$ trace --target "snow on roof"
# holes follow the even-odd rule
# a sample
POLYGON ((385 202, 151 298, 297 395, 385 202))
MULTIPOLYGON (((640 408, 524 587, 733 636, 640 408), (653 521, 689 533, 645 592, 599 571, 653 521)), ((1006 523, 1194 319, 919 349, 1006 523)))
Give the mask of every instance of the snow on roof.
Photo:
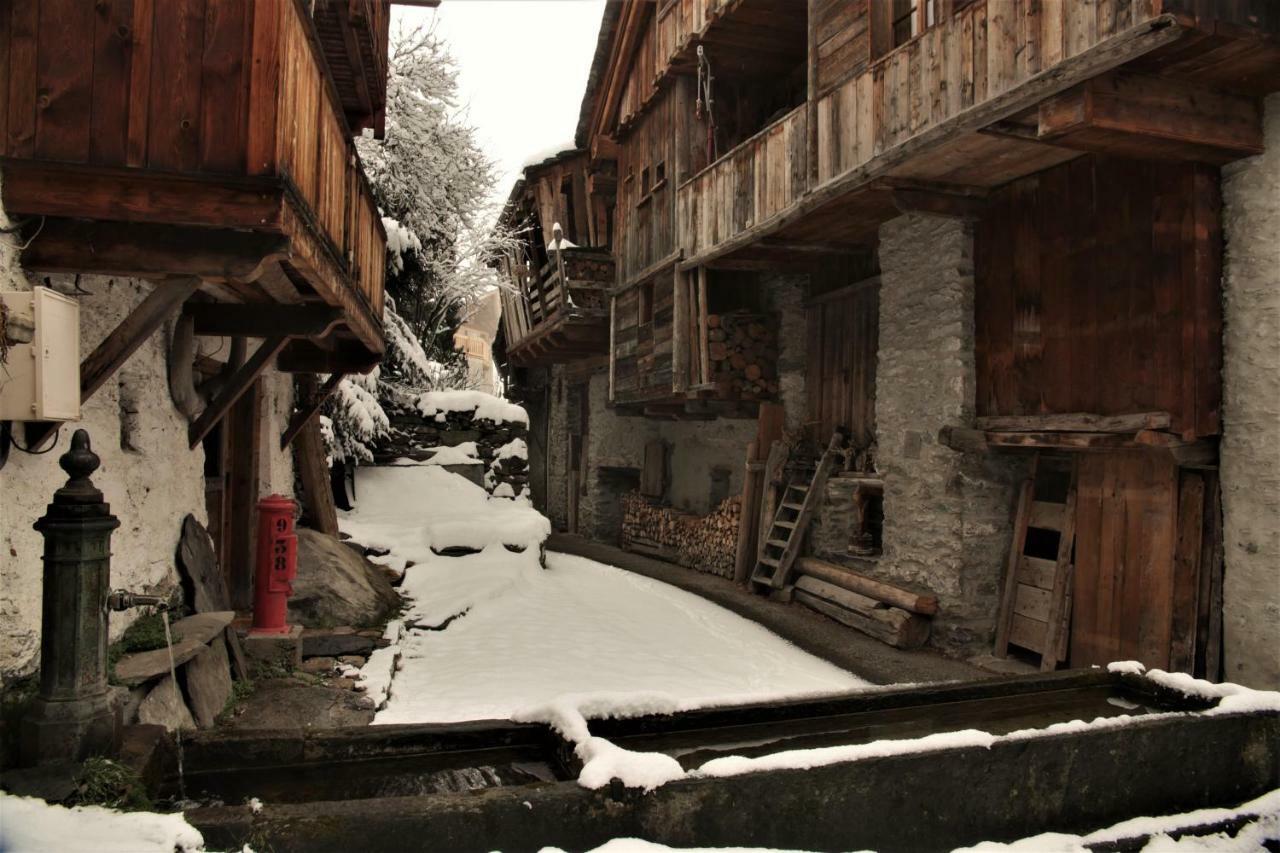
POLYGON ((524 409, 499 397, 478 391, 431 391, 420 396, 416 402, 416 406, 425 417, 432 418, 448 412, 473 412, 475 419, 492 421, 496 423, 505 422, 528 425, 528 416, 524 409))
POLYGON ((540 165, 548 161, 570 153, 574 153, 578 150, 572 139, 539 150, 530 155, 521 165, 521 170, 540 165))

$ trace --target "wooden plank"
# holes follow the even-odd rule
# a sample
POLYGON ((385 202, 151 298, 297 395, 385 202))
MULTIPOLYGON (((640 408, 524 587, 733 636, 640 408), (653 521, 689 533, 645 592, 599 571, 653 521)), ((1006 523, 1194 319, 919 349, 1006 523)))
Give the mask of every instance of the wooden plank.
POLYGON ((152 56, 155 38, 154 0, 134 0, 132 26, 130 30, 131 54, 126 147, 126 166, 138 167, 147 165, 147 155, 150 115, 151 73, 152 56))
POLYGON ((254 60, 250 69, 247 114, 247 147, 246 156, 248 175, 274 174, 277 161, 277 121, 280 79, 281 73, 279 48, 282 13, 288 11, 284 2, 268 3, 259 2, 254 4, 252 20, 252 53, 254 60))
POLYGON ((11 13, 10 43, 8 73, 7 155, 11 157, 31 157, 34 152, 36 139, 38 82, 38 38, 40 23, 40 4, 32 2, 18 2, 6 7, 11 13))
POLYGON ((201 171, 243 173, 245 168, 248 98, 247 67, 253 60, 247 54, 252 45, 251 29, 254 12, 250 0, 206 0, 200 75, 198 137, 198 161, 201 171))
POLYGON ((1078 493, 1078 462, 1073 458, 1071 465, 1071 476, 1067 497, 1062 509, 1059 544, 1055 564, 1053 588, 1050 599, 1050 607, 1047 619, 1048 624, 1041 664, 1041 671, 1052 671, 1067 655, 1070 616, 1073 596, 1073 557, 1076 534, 1076 509, 1078 493))
POLYGON ((261 383, 254 381, 230 409, 222 432, 226 436, 228 461, 227 540, 222 566, 233 608, 240 610, 252 607, 255 564, 256 504, 259 497, 259 463, 263 435, 262 400, 261 383))
POLYGON ((1024 555, 1019 556, 1017 572, 1017 582, 1052 592, 1054 585, 1056 561, 1024 555))
POLYGON ((1193 673, 1195 662, 1196 631, 1199 606, 1200 565, 1205 517, 1205 479, 1198 471, 1182 471, 1180 485, 1177 524, 1177 541, 1174 555, 1171 642, 1169 665, 1173 671, 1193 673))
POLYGON ((1033 500, 1027 522, 1028 527, 1054 531, 1062 531, 1065 527, 1065 520, 1067 516, 1066 508, 1063 504, 1051 503, 1033 500))
MULTIPOLYGON (((1026 584, 1019 583, 1015 591, 1014 606, 1015 616, 1021 616, 1043 622, 1048 626, 1050 617, 1052 593, 1026 584)), ((1041 640, 1041 648, 1049 648, 1045 641, 1041 640)))
POLYGON ((203 49, 206 0, 165 0, 156 4, 154 30, 156 37, 152 50, 151 99, 148 124, 148 167, 183 172, 196 169, 199 164, 199 142, 201 59, 203 49))
POLYGON ((111 0, 95 4, 94 12, 95 24, 94 35, 89 162, 123 165, 127 162, 128 128, 131 70, 133 47, 132 28, 135 0, 111 0))
POLYGON ((1047 622, 1038 621, 1019 614, 1012 614, 1008 642, 1023 648, 1040 653, 1043 653, 1043 645, 1048 626, 1047 622))
POLYGON ((40 96, 37 102, 34 154, 37 158, 75 162, 87 162, 90 149, 90 116, 93 80, 94 9, 92 4, 77 0, 44 0, 40 5, 36 86, 40 96))
POLYGON ((742 498, 742 509, 739 523, 736 554, 734 566, 734 581, 744 584, 751 575, 752 566, 758 552, 757 535, 763 535, 764 531, 755 529, 762 475, 757 462, 759 448, 756 441, 752 441, 747 446, 742 498))
POLYGON ((936 596, 916 593, 861 574, 851 569, 815 557, 808 556, 798 558, 796 565, 801 573, 884 603, 925 616, 935 615, 939 608, 936 596))
POLYGON ((1012 630, 1014 615, 1014 605, 1018 580, 1018 567, 1025 546, 1027 525, 1034 494, 1034 480, 1035 468, 1034 463, 1031 474, 1023 484, 1019 496, 1013 530, 1013 535, 1007 560, 1004 587, 996 633, 994 656, 1002 658, 1007 657, 1009 644, 1013 641, 1012 630))
POLYGON ((975 418, 975 425, 978 429, 1000 432, 1017 432, 1021 431, 1046 432, 1062 431, 1071 432, 1127 433, 1145 430, 1164 430, 1170 427, 1172 419, 1168 412, 1151 412, 1115 415, 1103 415, 1082 412, 1074 413, 1012 416, 1006 415, 983 416, 975 418))
POLYGON ((1208 582, 1209 594, 1207 632, 1203 653, 1204 665, 1204 677, 1215 682, 1222 678, 1223 603, 1223 529, 1220 482, 1215 474, 1213 487, 1208 494, 1209 498, 1205 523, 1205 543, 1208 560, 1208 582))
POLYGON ((10 35, 13 19, 12 0, 0 0, 0 68, 6 69, 4 80, 0 81, 0 156, 6 156, 8 145, 9 80, 13 72, 10 66, 10 35))

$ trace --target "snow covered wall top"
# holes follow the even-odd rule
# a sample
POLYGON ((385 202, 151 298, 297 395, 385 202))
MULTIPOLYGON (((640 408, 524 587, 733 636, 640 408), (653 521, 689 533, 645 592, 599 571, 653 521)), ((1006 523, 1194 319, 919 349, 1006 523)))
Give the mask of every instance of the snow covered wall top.
POLYGON ((416 402, 417 409, 425 416, 443 422, 449 413, 470 413, 475 420, 487 420, 497 423, 507 422, 528 426, 528 416, 523 408, 498 397, 480 391, 431 391, 420 396, 416 402))

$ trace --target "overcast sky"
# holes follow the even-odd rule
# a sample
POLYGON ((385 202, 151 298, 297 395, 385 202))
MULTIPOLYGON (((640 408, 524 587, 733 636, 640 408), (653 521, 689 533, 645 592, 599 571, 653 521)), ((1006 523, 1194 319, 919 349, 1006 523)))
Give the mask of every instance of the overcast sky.
POLYGON ((504 201, 528 156, 572 140, 603 11, 603 0, 444 0, 436 10, 394 6, 393 29, 399 19, 407 23, 435 21, 437 33, 449 42, 459 65, 461 96, 483 147, 498 164, 502 176, 493 198, 504 201))

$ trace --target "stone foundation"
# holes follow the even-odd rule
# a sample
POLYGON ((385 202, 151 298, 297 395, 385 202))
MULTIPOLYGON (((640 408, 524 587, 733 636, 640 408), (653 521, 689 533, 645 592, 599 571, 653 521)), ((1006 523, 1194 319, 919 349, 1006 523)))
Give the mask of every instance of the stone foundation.
POLYGON ((1280 642, 1276 639, 1280 618, 1280 316, 1280 95, 1272 95, 1265 101, 1265 153, 1223 168, 1224 234, 1224 394, 1221 463, 1224 533, 1224 679, 1259 688, 1280 689, 1280 642))
MULTIPOLYGON (((453 447, 470 442, 475 443, 482 470, 474 478, 491 494, 505 483, 514 495, 528 489, 529 479, 527 458, 511 456, 498 460, 498 453, 512 441, 523 441, 527 448, 529 431, 525 423, 501 422, 475 418, 473 412, 451 412, 442 420, 427 418, 416 410, 388 408, 391 435, 379 443, 374 452, 375 464, 389 464, 400 458, 423 460, 430 459, 437 447, 453 447)), ((444 466, 450 469, 463 466, 444 466)))
POLYGON ((880 230, 881 283, 876 413, 879 452, 878 469, 885 482, 883 553, 870 572, 885 579, 934 592, 942 607, 934 622, 931 643, 949 649, 982 649, 991 643, 999 602, 1001 577, 1011 535, 1015 483, 1025 475, 1024 463, 1007 457, 959 454, 937 442, 942 426, 971 424, 975 408, 974 330, 974 277, 971 227, 961 220, 912 214, 887 222, 880 230))

